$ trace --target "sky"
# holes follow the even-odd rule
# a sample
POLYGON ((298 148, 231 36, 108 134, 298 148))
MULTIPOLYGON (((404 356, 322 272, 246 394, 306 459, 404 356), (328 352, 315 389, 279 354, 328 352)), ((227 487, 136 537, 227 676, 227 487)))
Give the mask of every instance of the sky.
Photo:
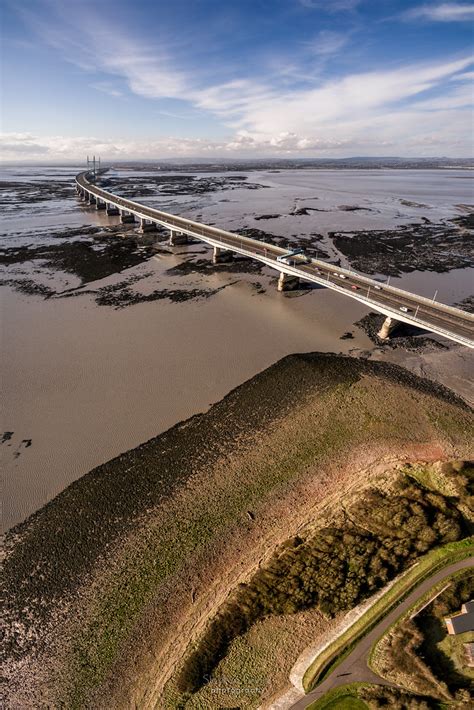
POLYGON ((354 156, 473 157, 473 62, 474 2, 386 0, 2 0, 1 74, 2 98, 0 147, 2 160, 32 162, 83 161, 86 155, 99 154, 104 161, 181 158, 342 157, 354 156))

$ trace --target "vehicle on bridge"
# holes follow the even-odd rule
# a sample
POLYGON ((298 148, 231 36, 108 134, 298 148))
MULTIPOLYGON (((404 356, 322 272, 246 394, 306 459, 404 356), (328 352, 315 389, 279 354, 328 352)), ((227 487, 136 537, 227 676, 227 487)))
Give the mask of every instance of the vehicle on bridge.
POLYGON ((183 234, 208 244, 214 248, 215 259, 221 250, 235 252, 263 262, 281 272, 278 284, 279 290, 285 290, 285 280, 289 288, 294 281, 288 275, 321 284, 323 277, 325 287, 341 292, 386 316, 381 332, 386 340, 395 322, 405 322, 448 338, 470 348, 474 348, 474 315, 455 307, 437 302, 393 286, 381 279, 372 279, 367 276, 358 274, 340 266, 337 260, 324 261, 306 256, 303 249, 283 249, 275 245, 232 233, 217 227, 204 224, 150 207, 116 195, 92 183, 90 170, 76 175, 76 189, 82 199, 100 209, 107 205, 107 214, 113 209, 121 213, 121 221, 140 220, 140 229, 145 228, 150 221, 161 225, 170 231, 170 241, 172 245, 177 234, 183 234), (342 289, 338 279, 348 281, 347 286, 342 289), (331 270, 343 268, 343 273, 331 270))
POLYGON ((279 262, 281 262, 285 263, 289 265, 292 257, 302 255, 304 256, 304 253, 302 249, 294 249, 282 255, 278 256, 276 260, 279 262))

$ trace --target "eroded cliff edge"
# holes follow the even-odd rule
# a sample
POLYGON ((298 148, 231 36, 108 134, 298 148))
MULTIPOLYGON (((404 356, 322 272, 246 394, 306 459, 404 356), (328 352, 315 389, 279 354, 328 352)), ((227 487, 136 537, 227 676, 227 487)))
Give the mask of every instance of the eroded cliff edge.
POLYGON ((373 478, 392 472, 398 463, 472 458, 473 412, 451 393, 396 366, 333 355, 313 354, 288 356, 231 392, 208 411, 176 426, 161 435, 89 472, 7 536, 5 569, 8 637, 5 647, 5 668, 11 706, 125 707, 163 707, 163 689, 231 591, 269 560, 278 545, 337 510, 342 494, 364 488, 373 478))

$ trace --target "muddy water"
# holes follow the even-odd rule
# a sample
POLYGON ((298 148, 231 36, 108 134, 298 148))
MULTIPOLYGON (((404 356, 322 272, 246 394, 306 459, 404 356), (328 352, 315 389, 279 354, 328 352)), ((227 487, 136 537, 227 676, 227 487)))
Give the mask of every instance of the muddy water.
POLYGON ((363 315, 364 310, 355 304, 346 304, 323 289, 301 299, 280 298, 273 290, 259 296, 244 280, 203 302, 179 304, 152 303, 121 310, 98 308, 86 300, 76 299, 45 302, 8 293, 4 294, 5 430, 15 432, 4 448, 7 473, 4 493, 6 526, 20 520, 60 492, 66 485, 96 465, 140 443, 177 422, 208 407, 234 387, 290 352, 346 350, 350 347, 370 345, 364 334, 346 342, 338 339, 346 327, 363 315))
MULTIPOLYGON (((367 312, 356 302, 319 288, 292 296, 276 293, 274 273, 264 268, 260 273, 190 270, 180 275, 168 271, 185 260, 206 259, 210 252, 200 244, 146 257, 134 266, 82 286, 76 274, 62 271, 40 259, 7 266, 6 272, 57 289, 51 298, 22 293, 8 285, 3 288, 2 327, 4 422, 5 441, 1 447, 5 470, 3 526, 7 528, 28 516, 89 469, 142 442, 217 401, 231 389, 288 353, 310 351, 349 352, 350 348, 370 348, 368 337, 352 325, 367 312), (118 285, 132 278, 136 292, 144 294, 160 289, 198 292, 202 295, 180 303, 166 298, 119 308, 98 305, 93 296, 99 289, 118 285), (352 331, 354 339, 340 340, 345 331, 352 331), (67 288, 75 290, 72 298, 62 297, 67 288)), ((428 212, 440 216, 457 214, 455 204, 467 202, 468 189, 462 172, 456 181, 451 174, 431 175, 428 187, 417 175, 387 176, 382 190, 380 174, 341 175, 344 171, 312 171, 312 175, 290 170, 286 173, 248 173, 250 182, 268 186, 258 189, 228 188, 203 194, 147 196, 143 201, 232 229, 254 227, 282 236, 300 235, 346 228, 377 228, 407 222, 428 212), (292 217, 294 207, 311 204, 327 211, 292 217), (350 213, 338 210, 336 206, 358 202, 371 210, 350 213), (278 212, 282 217, 256 222, 255 216, 278 212), (402 205, 401 198, 424 203, 424 208, 402 205)), ((26 194, 10 202, 7 218, 3 221, 3 245, 8 248, 62 241, 67 235, 51 238, 51 231, 117 223, 79 204, 72 194, 63 196, 61 184, 49 200, 35 201, 26 194)), ((443 274, 443 284, 451 302, 467 294, 463 274, 443 274)), ((23 170, 8 179, 44 183, 48 171, 23 170)), ((431 289, 431 284, 412 273, 398 280, 410 279, 410 286, 431 289)), ((55 171, 53 179, 67 186, 74 170, 55 171)))

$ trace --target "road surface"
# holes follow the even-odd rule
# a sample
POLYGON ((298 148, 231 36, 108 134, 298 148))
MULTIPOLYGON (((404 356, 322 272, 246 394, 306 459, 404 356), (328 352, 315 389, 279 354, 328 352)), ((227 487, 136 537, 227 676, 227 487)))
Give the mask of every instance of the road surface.
POLYGON ((445 567, 424 581, 387 615, 365 636, 361 639, 347 657, 312 691, 292 706, 291 710, 304 710, 309 705, 320 698, 329 691, 339 686, 356 682, 363 682, 381 684, 389 683, 374 673, 368 666, 368 658, 372 647, 394 622, 436 584, 442 581, 455 572, 474 567, 474 557, 470 557, 445 567))
POLYGON ((285 263, 277 260, 288 251, 274 245, 229 232, 155 209, 115 195, 92 183, 90 173, 84 172, 76 176, 77 190, 86 197, 91 195, 96 199, 149 222, 153 222, 200 240, 220 249, 232 251, 258 260, 283 273, 329 288, 359 301, 396 321, 404 322, 441 335, 474 349, 474 315, 461 310, 388 285, 317 259, 309 258, 303 255, 290 257, 285 263))

